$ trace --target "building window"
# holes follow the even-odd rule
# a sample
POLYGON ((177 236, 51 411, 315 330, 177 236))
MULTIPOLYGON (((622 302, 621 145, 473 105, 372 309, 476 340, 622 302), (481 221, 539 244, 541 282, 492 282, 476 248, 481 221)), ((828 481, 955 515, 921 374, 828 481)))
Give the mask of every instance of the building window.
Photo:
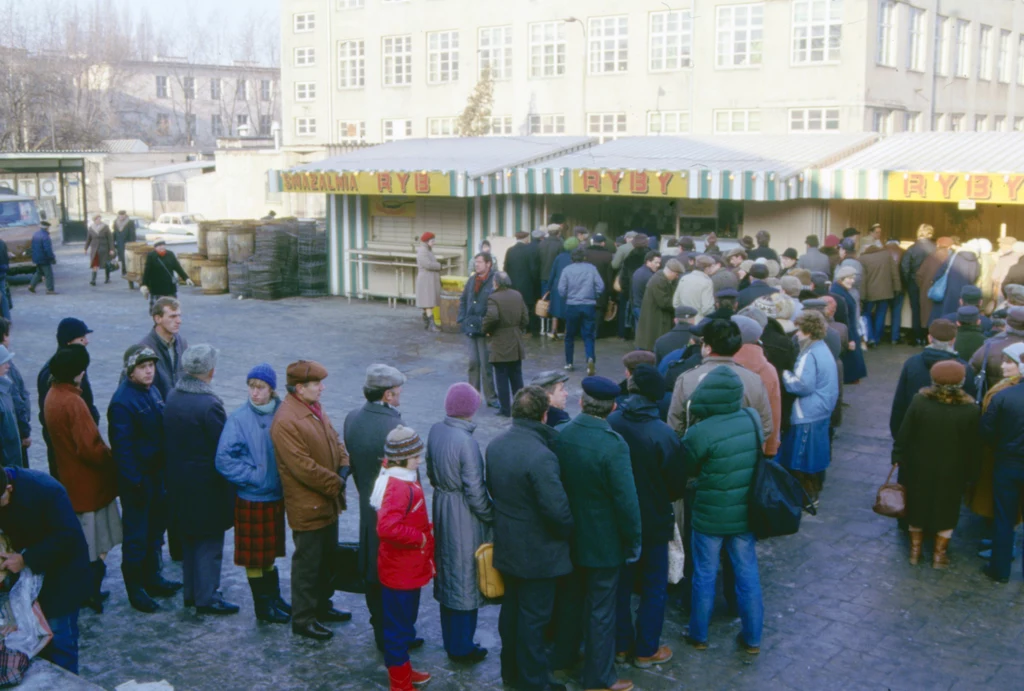
POLYGON ((1001 115, 993 116, 993 123, 992 130, 999 132, 1006 132, 1006 116, 1001 115))
POLYGON ((715 133, 722 134, 742 132, 760 132, 761 128, 760 117, 760 110, 716 110, 714 114, 714 127, 715 133))
POLYGON ((690 128, 689 117, 688 111, 655 111, 647 113, 647 135, 656 135, 677 134, 689 132, 690 128))
POLYGON ((958 19, 955 24, 954 31, 954 36, 953 75, 956 77, 966 78, 970 76, 969 49, 970 37, 969 33, 970 25, 970 21, 958 19))
POLYGON ((360 143, 365 142, 366 138, 366 125, 365 121, 347 121, 343 120, 338 122, 339 132, 339 142, 360 143))
POLYGON ((338 10, 357 9, 365 7, 365 0, 338 0, 338 10))
POLYGON ((983 80, 992 80, 992 51, 993 29, 991 26, 981 25, 979 33, 979 48, 978 79, 983 80))
POLYGON ((987 115, 975 115, 975 126, 974 128, 976 132, 985 132, 989 131, 989 119, 987 115))
POLYGON ((762 63, 763 4, 752 4, 723 6, 717 8, 717 68, 732 68, 753 67, 762 63))
POLYGON ((195 138, 197 131, 197 116, 194 114, 185 114, 185 124, 186 136, 190 138, 195 138))
POLYGON ((625 72, 628 70, 628 16, 615 16, 591 18, 588 23, 589 74, 605 74, 625 72))
POLYGON ((482 78, 485 71, 489 71, 490 78, 494 81, 512 79, 512 56, 513 50, 511 25, 496 27, 480 28, 478 35, 479 73, 482 78))
POLYGON ((309 32, 315 29, 315 13, 302 13, 293 15, 293 29, 295 33, 309 32))
POLYGON ((170 120, 168 115, 164 114, 158 114, 156 117, 156 128, 157 134, 165 136, 169 134, 170 128, 170 120))
POLYGON ((412 137, 412 120, 408 119, 387 119, 382 121, 383 141, 388 142, 412 137))
POLYGON ((619 136, 626 133, 626 113, 592 113, 588 115, 588 135, 599 137, 601 143, 615 139, 619 136))
POLYGON ((156 76, 156 98, 169 98, 168 89, 168 78, 165 76, 156 76))
POLYGON ((1017 76, 1017 85, 1024 85, 1024 32, 1019 36, 1018 43, 1017 76))
POLYGON ((435 118, 428 118, 427 123, 427 136, 431 138, 441 138, 458 136, 457 117, 437 117, 435 118))
POLYGON ((884 109, 872 109, 873 119, 872 127, 873 131, 883 135, 887 135, 892 133, 892 121, 893 111, 884 109))
POLYGON ((1019 132, 1024 132, 1024 117, 1020 116, 1016 116, 1014 119, 1014 131, 1019 132))
POLYGON ((1000 83, 1009 84, 1011 77, 1012 60, 1011 51, 1011 45, 1012 32, 1007 30, 1000 31, 997 79, 1000 83))
POLYGON ((271 80, 264 79, 260 81, 260 100, 266 102, 270 101, 272 96, 272 84, 271 80))
POLYGON ((221 98, 221 80, 218 78, 211 78, 210 83, 210 99, 212 100, 219 101, 221 98))
POLYGON ((345 89, 363 88, 365 84, 365 41, 361 40, 348 40, 339 42, 338 48, 339 70, 339 89, 345 89))
POLYGON ((224 132, 222 115, 216 114, 211 116, 211 132, 214 137, 218 137, 223 136, 224 132))
POLYGON ((315 65, 315 49, 311 47, 306 48, 294 48, 294 67, 307 67, 315 65))
POLYGON ((296 101, 313 101, 316 97, 316 86, 315 82, 297 82, 295 85, 295 97, 296 101))
POLYGON ((921 132, 921 124, 922 116, 920 112, 906 112, 904 115, 904 132, 921 132))
POLYGON ((650 16, 650 42, 649 69, 654 72, 678 70, 692 65, 692 16, 690 10, 673 10, 667 11, 652 12, 650 16))
POLYGON ((272 116, 268 114, 264 114, 259 116, 259 136, 268 136, 271 134, 272 124, 272 116))
POLYGON ((186 185, 179 183, 169 183, 166 185, 167 199, 168 202, 177 202, 182 203, 186 201, 186 185))
POLYGON ((946 123, 946 118, 945 114, 940 113, 936 113, 933 117, 932 128, 933 131, 945 131, 946 123))
POLYGON ((948 115, 948 130, 954 132, 960 132, 964 131, 964 114, 952 113, 948 115))
POLYGON ((927 53, 926 32, 926 10, 914 7, 909 7, 909 20, 908 24, 909 40, 909 49, 907 63, 907 68, 913 71, 924 72, 926 68, 927 53))
POLYGON ((398 86, 411 84, 412 35, 388 36, 382 38, 383 72, 383 80, 384 86, 398 86))
POLYGON ((949 18, 944 16, 937 16, 935 42, 937 54, 937 73, 941 76, 948 76, 951 62, 950 57, 950 43, 951 23, 949 18))
POLYGON ((240 136, 241 135, 243 127, 248 127, 249 123, 249 118, 247 114, 238 114, 236 117, 236 128, 240 136))
POLYGON ((560 114, 548 114, 546 115, 530 115, 529 120, 530 130, 530 134, 534 135, 541 134, 561 134, 565 133, 565 116, 560 114))
POLYGON ((485 134, 487 136, 505 136, 512 135, 512 116, 491 116, 485 134))
POLYGON ((312 136, 316 135, 316 118, 296 118, 296 127, 295 131, 297 136, 312 136))
POLYGON ((565 22, 544 22, 529 24, 530 78, 539 78, 561 76, 565 74, 566 58, 565 22))
POLYGON ((880 0, 878 12, 878 40, 876 60, 877 64, 885 66, 895 67, 896 63, 897 44, 896 23, 896 0, 880 0))
POLYGON ((840 60, 840 52, 842 29, 842 0, 793 0, 792 49, 792 60, 794 64, 833 62, 840 60))
POLYGON ((790 124, 789 128, 791 132, 818 131, 839 131, 840 109, 810 108, 812 109, 796 109, 790 110, 790 124))
POLYGON ((183 87, 184 97, 187 100, 194 100, 196 96, 195 83, 195 78, 190 76, 183 78, 182 83, 183 87))
POLYGON ((243 79, 238 79, 236 82, 236 92, 235 96, 237 101, 238 100, 244 101, 249 99, 249 85, 247 80, 243 79))
POLYGON ((428 53, 428 83, 433 84, 447 83, 457 81, 459 77, 459 31, 440 31, 427 33, 428 53))

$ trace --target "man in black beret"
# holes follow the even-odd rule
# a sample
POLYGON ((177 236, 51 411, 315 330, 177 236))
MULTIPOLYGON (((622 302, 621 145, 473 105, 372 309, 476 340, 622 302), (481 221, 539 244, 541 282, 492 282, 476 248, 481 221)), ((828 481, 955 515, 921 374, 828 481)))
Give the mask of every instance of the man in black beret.
MULTIPOLYGON (((981 312, 982 292, 980 288, 974 285, 966 285, 962 287, 960 292, 959 307, 969 306, 977 308, 979 312, 978 318, 981 332, 986 334, 991 328, 991 319, 981 312)), ((943 315, 942 318, 955 323, 958 321, 959 311, 943 315)))
POLYGON ((981 315, 977 307, 970 305, 960 306, 957 311, 955 320, 958 325, 957 334, 954 344, 954 349, 959 357, 964 361, 969 362, 974 354, 984 343, 985 335, 979 323, 981 315))

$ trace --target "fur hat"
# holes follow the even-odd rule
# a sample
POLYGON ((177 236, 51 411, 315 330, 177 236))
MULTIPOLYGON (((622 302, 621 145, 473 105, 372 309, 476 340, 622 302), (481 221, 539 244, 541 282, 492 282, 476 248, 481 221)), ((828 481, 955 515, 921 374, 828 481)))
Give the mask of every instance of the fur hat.
POLYGON ((930 371, 932 382, 938 386, 955 386, 963 384, 966 374, 966 369, 961 363, 955 360, 944 360, 933 365, 930 371))
POLYGON ((286 372, 286 383, 289 387, 307 383, 314 381, 321 381, 328 376, 327 370, 320 363, 313 361, 299 360, 288 365, 286 372))
POLYGON ((181 365, 184 372, 190 375, 196 376, 206 374, 215 369, 217 361, 218 351, 213 347, 207 344, 197 344, 188 348, 181 356, 181 365))
POLYGON ((947 343, 955 341, 957 334, 957 325, 950 321, 945 319, 937 319, 928 327, 928 333, 934 340, 947 343))
POLYGON ((656 365, 656 359, 655 354, 650 351, 642 350, 635 350, 625 354, 622 358, 622 363, 625 368, 632 372, 637 367, 642 364, 656 365))
POLYGON ((837 283, 849 277, 856 277, 857 273, 853 267, 849 266, 841 266, 836 269, 834 280, 837 283))
POLYGON ((1024 307, 1018 306, 1014 306, 1008 310, 1006 321, 1007 328, 1008 328, 1018 331, 1024 331, 1024 307))

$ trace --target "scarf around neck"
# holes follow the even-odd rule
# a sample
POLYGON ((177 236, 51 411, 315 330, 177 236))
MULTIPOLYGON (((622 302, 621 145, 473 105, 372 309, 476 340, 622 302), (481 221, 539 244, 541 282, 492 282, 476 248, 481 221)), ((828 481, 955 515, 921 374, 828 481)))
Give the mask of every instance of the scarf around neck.
POLYGON ((417 472, 404 467, 396 466, 391 467, 383 467, 375 482, 373 491, 370 498, 370 504, 375 510, 379 510, 382 504, 387 485, 390 478, 394 478, 403 482, 414 483, 417 481, 417 472))

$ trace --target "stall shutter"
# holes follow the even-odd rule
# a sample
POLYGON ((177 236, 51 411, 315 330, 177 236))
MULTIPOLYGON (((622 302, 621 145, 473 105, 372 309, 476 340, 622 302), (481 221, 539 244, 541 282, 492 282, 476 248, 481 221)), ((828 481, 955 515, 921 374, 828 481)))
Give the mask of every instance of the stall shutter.
POLYGON ((434 233, 437 245, 449 247, 465 247, 467 242, 467 205, 464 199, 457 198, 453 199, 419 199, 417 203, 417 212, 415 222, 416 236, 428 231, 434 233))
POLYGON ((408 218, 381 216, 374 216, 372 226, 372 238, 374 242, 390 244, 408 245, 415 240, 414 219, 408 218))

